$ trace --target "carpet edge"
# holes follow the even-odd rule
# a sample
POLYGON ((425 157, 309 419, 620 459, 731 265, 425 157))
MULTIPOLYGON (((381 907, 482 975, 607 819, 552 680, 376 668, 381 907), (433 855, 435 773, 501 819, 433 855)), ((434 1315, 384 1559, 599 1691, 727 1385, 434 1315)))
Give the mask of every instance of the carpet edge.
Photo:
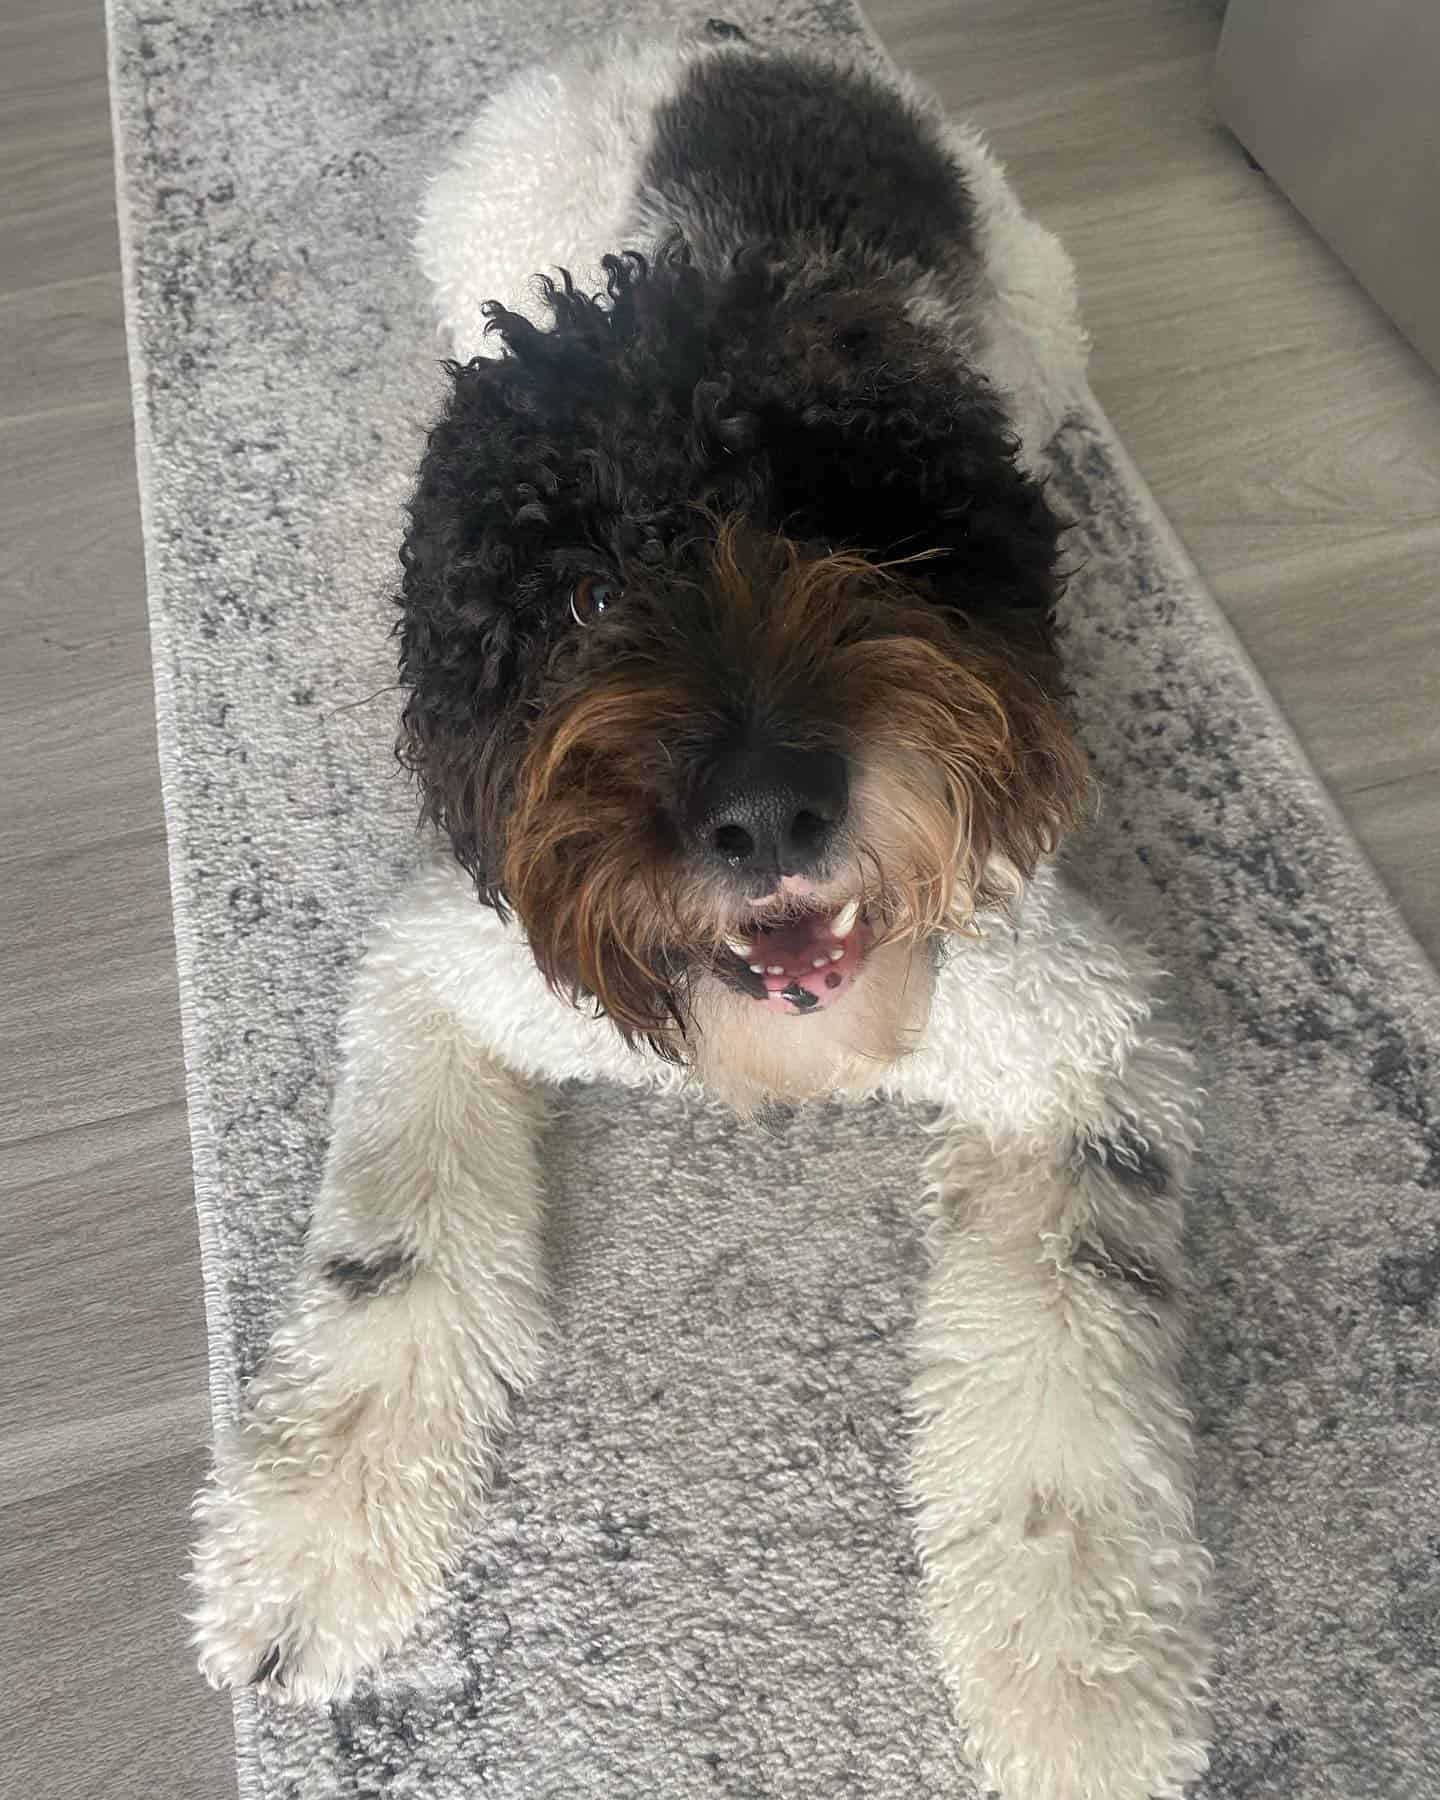
MULTIPOLYGON (((121 270, 127 370, 143 564, 157 756, 165 834, 172 931, 174 940, 186 1115, 191 1160, 192 1194, 206 1332, 207 1385, 212 1439, 235 1420, 238 1407, 233 1328, 228 1298, 220 1273, 225 1261, 219 1226, 218 1160, 210 1122, 209 1098, 201 1079, 202 1033, 194 1002, 196 940, 183 880, 178 712, 170 668, 168 628, 160 598, 164 586, 152 549, 153 507, 151 489, 154 457, 146 395, 147 362, 140 322, 139 278, 130 204, 126 125, 121 101, 120 32, 129 15, 124 0, 105 0, 106 64, 117 238, 121 270)), ((263 1800, 254 1694, 248 1689, 233 1693, 231 1709, 237 1800, 263 1800)))
POLYGON ((1329 831, 1344 875, 1356 890, 1345 897, 1373 906, 1396 937, 1395 974, 1408 973, 1425 991, 1412 997, 1424 1011, 1430 1028, 1440 1028, 1440 972, 1404 915, 1376 864, 1362 845, 1328 785, 1318 771, 1296 729, 1251 656, 1209 582, 1128 451, 1116 427, 1087 383, 1089 421, 1125 482, 1143 506, 1143 519, 1163 553, 1174 563, 1246 685, 1249 697, 1270 718, 1277 741, 1304 780, 1306 797, 1329 831))

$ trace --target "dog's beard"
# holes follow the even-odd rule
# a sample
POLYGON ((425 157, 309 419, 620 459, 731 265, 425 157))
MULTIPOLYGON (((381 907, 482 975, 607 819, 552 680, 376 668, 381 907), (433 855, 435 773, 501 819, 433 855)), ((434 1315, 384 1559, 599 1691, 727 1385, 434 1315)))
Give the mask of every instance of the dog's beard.
POLYGON ((706 581, 679 606, 672 594, 620 624, 606 647, 551 695, 516 774, 507 820, 503 883, 541 970, 557 989, 588 998, 625 1033, 678 1060, 715 1061, 699 1041, 727 1019, 754 1037, 763 1017, 824 1016, 826 1038, 868 1061, 898 1055, 915 1027, 915 996, 927 988, 934 934, 970 930, 983 912, 1009 903, 1078 813, 1087 783, 1048 656, 1016 651, 907 586, 904 568, 877 567, 852 554, 808 556, 793 542, 722 527, 706 581), (714 670, 739 670, 752 702, 789 721, 799 741, 843 746, 854 774, 848 816, 815 876, 753 893, 727 871, 697 871, 673 822, 678 765, 715 722, 714 670), (683 612, 686 635, 665 625, 683 612))

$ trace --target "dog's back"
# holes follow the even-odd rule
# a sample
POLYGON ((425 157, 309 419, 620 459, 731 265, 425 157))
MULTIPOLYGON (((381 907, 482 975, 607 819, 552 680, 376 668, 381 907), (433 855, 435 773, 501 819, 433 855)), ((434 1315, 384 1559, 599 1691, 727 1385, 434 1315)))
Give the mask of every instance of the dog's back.
POLYGON ((1087 351, 1069 258, 1054 236, 1024 214, 978 132, 947 122, 931 96, 891 69, 789 49, 766 53, 726 41, 683 44, 630 41, 591 50, 565 64, 525 71, 488 101, 425 196, 416 245, 448 350, 461 362, 500 351, 485 331, 484 303, 493 299, 545 326, 536 273, 566 268, 582 291, 604 291, 603 256, 631 248, 649 254, 678 233, 700 266, 718 272, 742 246, 778 245, 787 258, 832 263, 861 290, 889 277, 907 288, 910 315, 934 326, 1004 394, 1028 463, 1038 468, 1045 444, 1080 391, 1087 351))
POLYGON ((685 68, 672 95, 657 107, 639 177, 634 219, 638 236, 653 242, 678 231, 701 266, 719 274, 741 246, 773 245, 780 253, 839 257, 869 271, 904 265, 912 272, 953 268, 972 253, 972 208, 962 177, 933 120, 921 108, 897 105, 896 89, 865 69, 806 54, 765 56, 731 49, 698 57, 685 68))
POLYGON ((492 297, 543 322, 533 303, 535 273, 567 267, 581 287, 601 287, 600 257, 626 248, 649 252, 679 234, 701 266, 718 274, 742 246, 774 245, 785 254, 841 258, 862 280, 893 269, 961 292, 975 259, 974 209, 962 164, 938 114, 906 85, 850 61, 790 50, 771 54, 741 46, 624 44, 555 67, 525 71, 486 105, 425 199, 417 248, 454 350, 462 360, 485 351, 480 303, 492 297))

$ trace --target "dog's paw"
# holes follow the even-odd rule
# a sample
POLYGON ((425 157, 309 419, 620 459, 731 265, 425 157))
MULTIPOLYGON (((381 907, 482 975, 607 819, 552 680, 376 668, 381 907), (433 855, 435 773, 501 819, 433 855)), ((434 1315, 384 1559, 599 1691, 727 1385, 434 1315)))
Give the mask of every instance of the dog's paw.
POLYGON ((386 1506, 386 1483, 373 1481, 375 1471, 348 1469, 343 1477, 322 1467, 302 1473, 233 1460, 222 1464, 195 1506, 202 1529, 194 1554, 193 1582, 200 1602, 190 1615, 202 1673, 216 1687, 252 1686, 290 1704, 315 1704, 346 1697, 358 1679, 405 1639, 436 1596, 443 1573, 420 1520, 386 1506))
POLYGON ((1209 1558, 1191 1539, 1146 1536, 1116 1520, 1085 1524, 1061 1510, 1034 1504, 1024 1522, 1025 1537, 989 1563, 990 1579, 951 1595, 939 1619, 953 1689, 972 1755, 989 1784, 1009 1800, 1176 1800, 1207 1765, 1210 1650, 1200 1604, 1209 1558))
POLYGON ((1059 1660, 1043 1660, 1018 1670, 1003 1650, 979 1664, 966 1725, 969 1751, 984 1778, 983 1784, 1011 1800, 1177 1800, 1208 1765, 1203 1694, 1176 1685, 1170 1672, 1141 1660, 1128 1667, 1078 1669, 1059 1660))

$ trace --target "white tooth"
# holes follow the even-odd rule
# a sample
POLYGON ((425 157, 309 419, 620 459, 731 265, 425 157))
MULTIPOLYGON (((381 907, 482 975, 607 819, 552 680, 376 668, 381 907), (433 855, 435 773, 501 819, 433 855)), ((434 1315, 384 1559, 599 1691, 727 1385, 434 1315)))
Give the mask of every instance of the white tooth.
POLYGON ((751 946, 745 941, 735 936, 726 935, 725 941, 730 950, 742 960, 747 960, 753 952, 751 946))
POLYGON ((828 956, 828 960, 832 962, 842 959, 846 953, 843 947, 837 946, 829 951, 828 956))
POLYGON ((784 969, 782 965, 768 965, 765 971, 769 975, 778 975, 784 973, 784 969))
POLYGON ((826 967, 831 957, 827 954, 826 956, 818 957, 812 960, 812 967, 817 970, 826 967))
POLYGON ((859 916, 860 904, 858 899, 852 899, 836 914, 831 926, 831 935, 839 940, 848 937, 853 930, 859 916))
POLYGON ((766 973, 765 965, 758 963, 749 963, 749 971, 758 975, 766 973))

